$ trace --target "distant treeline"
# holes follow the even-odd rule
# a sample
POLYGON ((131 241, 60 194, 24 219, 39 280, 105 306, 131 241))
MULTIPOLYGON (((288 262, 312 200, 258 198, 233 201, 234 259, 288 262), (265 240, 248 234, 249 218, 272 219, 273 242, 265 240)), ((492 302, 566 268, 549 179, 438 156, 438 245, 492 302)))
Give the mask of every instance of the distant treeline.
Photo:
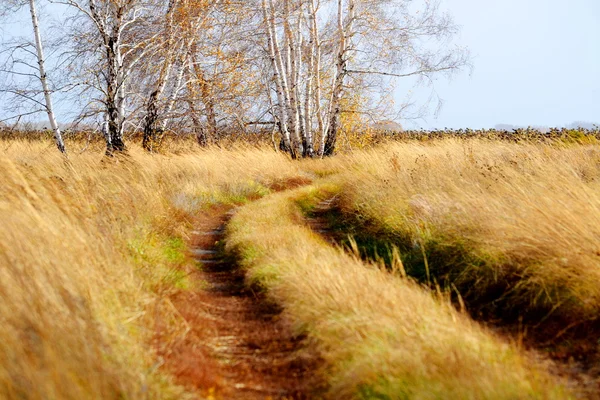
POLYGON ((600 126, 593 129, 581 128, 551 128, 543 131, 535 128, 518 128, 510 130, 496 129, 455 129, 433 130, 429 131, 423 130, 389 131, 380 131, 378 134, 396 139, 409 140, 423 140, 444 139, 450 137, 462 139, 473 138, 479 138, 497 140, 505 140, 514 142, 523 141, 550 141, 554 140, 579 141, 595 141, 600 140, 600 126))
MULTIPOLYGON (((455 129, 433 130, 408 130, 400 131, 365 128, 346 133, 354 144, 359 139, 365 145, 353 147, 369 147, 389 140, 410 141, 414 140, 425 141, 451 138, 464 139, 479 138, 483 139, 508 141, 512 142, 551 141, 590 143, 600 143, 600 126, 593 129, 581 128, 552 128, 544 131, 534 128, 519 128, 511 130, 493 129, 455 129)), ((212 138, 212 144, 226 147, 238 143, 245 143, 253 145, 270 145, 278 148, 280 141, 279 133, 275 133, 270 129, 247 131, 236 129, 224 129, 219 131, 217 137, 212 138)), ((0 126, 0 140, 26 140, 33 141, 42 140, 47 141, 52 139, 53 134, 51 130, 35 129, 12 129, 0 126)), ((67 130, 63 133, 66 141, 76 142, 104 143, 104 138, 100 132, 85 129, 67 130)), ((197 138, 193 133, 185 132, 177 134, 172 134, 167 137, 167 142, 189 142, 192 146, 197 138)), ((137 131, 125 134, 127 140, 137 143, 142 143, 144 133, 137 131)))

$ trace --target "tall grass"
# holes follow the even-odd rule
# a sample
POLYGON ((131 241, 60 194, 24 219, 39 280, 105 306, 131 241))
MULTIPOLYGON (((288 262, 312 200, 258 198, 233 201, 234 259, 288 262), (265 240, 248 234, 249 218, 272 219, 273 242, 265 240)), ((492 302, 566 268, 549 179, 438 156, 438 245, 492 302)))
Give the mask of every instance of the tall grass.
POLYGON ((373 265, 366 264, 329 245, 306 225, 297 202, 307 205, 315 203, 320 192, 313 188, 304 188, 274 195, 243 207, 233 218, 228 228, 228 250, 237 254, 251 279, 264 287, 273 299, 284 306, 286 315, 317 345, 327 367, 323 372, 330 385, 327 398, 359 398, 470 399, 569 398, 569 393, 541 367, 523 358, 514 347, 503 342, 456 311, 446 302, 436 300, 430 293, 408 280, 399 280, 391 274, 373 265))
POLYGON ((598 279, 600 208, 600 150, 595 146, 446 140, 402 143, 323 161, 294 162, 270 149, 192 150, 171 142, 168 155, 148 155, 132 144, 128 158, 104 159, 101 147, 72 151, 68 163, 50 146, 32 140, 0 142, 0 367, 0 398, 15 399, 161 399, 194 397, 194 393, 177 385, 159 357, 186 334, 186 323, 169 303, 169 296, 193 285, 183 272, 190 261, 185 252, 187 235, 200 211, 217 204, 247 204, 231 222, 228 249, 238 251, 250 277, 264 285, 301 331, 307 331, 325 359, 332 398, 398 398, 564 398, 570 395, 547 371, 419 285, 365 263, 328 245, 306 227, 298 203, 313 205, 321 190, 305 189, 250 202, 284 188, 306 183, 315 175, 330 179, 343 216, 372 236, 399 247, 405 271, 418 280, 459 292, 469 309, 507 318, 525 317, 531 324, 552 321, 551 338, 596 320, 600 306, 598 279))
POLYGON ((215 150, 192 152, 178 156, 150 156, 133 146, 127 159, 105 160, 100 153, 72 154, 68 163, 52 149, 36 142, 13 141, 0 143, 4 148, 0 160, 0 340, 0 399, 181 399, 189 395, 170 378, 157 355, 185 333, 185 323, 169 304, 168 293, 184 289, 190 284, 179 270, 189 261, 185 255, 185 239, 194 217, 201 210, 217 203, 238 203, 269 193, 269 186, 299 174, 299 170, 284 157, 270 151, 243 149, 236 151, 215 150), (153 341, 160 325, 162 342, 153 341))
POLYGON ((479 140, 462 141, 444 140, 425 144, 412 142, 393 144, 385 148, 356 154, 342 162, 347 172, 340 180, 339 207, 350 223, 361 226, 364 234, 399 246, 407 273, 423 282, 438 283, 453 291, 458 291, 473 312, 487 314, 491 318, 503 318, 514 322, 520 318, 537 334, 550 341, 579 328, 584 331, 600 317, 600 200, 600 150, 597 146, 575 145, 514 144, 479 140))

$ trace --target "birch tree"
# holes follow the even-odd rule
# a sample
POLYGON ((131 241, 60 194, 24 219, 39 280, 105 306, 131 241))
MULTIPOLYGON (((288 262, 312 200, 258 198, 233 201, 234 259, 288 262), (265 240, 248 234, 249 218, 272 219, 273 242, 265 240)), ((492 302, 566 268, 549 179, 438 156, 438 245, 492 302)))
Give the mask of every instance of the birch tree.
MULTIPOLYGON (((33 31, 34 43, 21 43, 8 49, 4 49, 4 53, 9 55, 0 72, 20 78, 33 79, 38 81, 43 99, 39 99, 40 89, 29 90, 24 86, 18 85, 6 88, 4 90, 21 99, 25 100, 34 109, 27 112, 29 114, 40 108, 47 114, 57 148, 61 153, 65 154, 66 150, 61 131, 56 118, 52 98, 52 91, 46 69, 46 65, 37 9, 35 0, 6 0, 0 9, 0 15, 15 12, 20 8, 28 5, 33 31), (29 63, 29 56, 34 56, 37 64, 36 68, 29 63)), ((22 83, 22 79, 16 81, 22 83)))
MULTIPOLYGON (((199 145, 205 146, 212 140, 218 140, 218 124, 226 119, 230 124, 240 119, 240 113, 244 108, 243 93, 249 91, 244 88, 253 86, 248 72, 247 41, 243 36, 248 32, 243 28, 249 17, 244 12, 249 8, 244 4, 227 1, 187 0, 176 0, 173 7, 172 40, 164 40, 156 61, 148 57, 143 63, 160 66, 161 72, 153 85, 144 90, 151 93, 146 106, 147 114, 143 117, 144 135, 144 144, 151 143, 158 146, 162 137, 171 123, 181 129, 190 126, 197 137, 199 145), (162 71, 172 72, 170 76, 162 71), (152 129, 150 123, 155 124, 152 129)), ((144 145, 146 149, 152 151, 151 147, 144 145)))
POLYGON ((346 90, 357 90, 357 85, 351 86, 357 82, 369 83, 372 87, 377 81, 380 87, 389 83, 389 79, 396 79, 416 77, 423 83, 432 84, 435 77, 439 75, 449 76, 468 66, 470 57, 467 49, 451 45, 452 39, 459 31, 449 15, 440 10, 440 0, 425 0, 416 2, 388 0, 345 0, 345 6, 341 4, 344 0, 338 0, 338 48, 335 79, 326 140, 322 155, 332 155, 335 151, 341 109, 339 100, 346 90))
MULTIPOLYGON (((200 31, 210 23, 211 10, 219 5, 222 1, 188 0, 170 0, 166 13, 164 34, 160 36, 164 44, 159 49, 159 56, 162 56, 161 68, 155 85, 147 101, 144 125, 143 148, 152 152, 155 146, 159 146, 170 118, 170 114, 178 99, 180 92, 183 88, 182 84, 187 70, 188 75, 191 71, 188 65, 190 61, 195 61, 196 45, 200 31), (165 92, 173 69, 175 70, 170 94, 165 92), (163 107, 159 110, 161 103, 163 107)), ((194 72, 199 72, 197 67, 194 72)))
POLYGON ((129 119, 127 103, 132 94, 128 91, 129 79, 134 68, 152 48, 155 36, 154 30, 149 29, 155 7, 154 2, 142 0, 50 0, 55 3, 69 6, 76 11, 76 16, 71 22, 71 37, 72 41, 71 64, 87 65, 79 68, 80 74, 79 79, 90 89, 101 94, 100 98, 95 97, 90 100, 90 104, 101 104, 101 109, 93 109, 85 115, 104 114, 103 132, 106 142, 106 154, 110 156, 127 151, 124 141, 124 130, 129 119))
MULTIPOLYGON (((219 0, 46 0, 52 3, 68 5, 75 14, 64 24, 69 30, 61 64, 72 85, 79 87, 72 101, 82 107, 80 119, 102 120, 107 156, 126 151, 124 140, 125 132, 143 132, 143 148, 156 152, 166 131, 194 132, 201 146, 219 138, 218 130, 228 126, 244 131, 249 124, 271 124, 281 135, 280 147, 293 158, 334 155, 340 130, 346 117, 369 112, 388 112, 382 98, 390 90, 392 79, 415 79, 424 84, 431 84, 437 75, 450 75, 468 65, 468 52, 450 44, 457 29, 450 18, 439 9, 439 0, 252 0, 245 2, 219 0)), ((60 134, 52 107, 52 86, 47 79, 35 9, 35 0, 10 0, 12 5, 31 7, 35 43, 18 49, 36 60, 37 94, 32 96, 31 86, 12 93, 33 101, 38 106, 31 111, 47 111, 59 147, 60 134)), ((12 70, 26 76, 32 71, 12 70)))
POLYGON ((334 77, 331 98, 329 106, 327 134, 321 137, 319 151, 319 155, 323 155, 328 156, 334 153, 340 124, 341 106, 341 99, 345 79, 348 74, 348 66, 352 45, 351 40, 354 33, 353 29, 356 17, 356 7, 355 0, 347 0, 347 10, 344 14, 344 0, 337 0, 337 51, 335 55, 335 79, 334 77))
POLYGON ((353 97, 354 90, 376 98, 386 91, 391 79, 399 78, 420 77, 424 83, 431 83, 435 74, 451 74, 468 65, 468 52, 464 49, 449 46, 450 42, 457 29, 447 15, 439 10, 439 0, 406 1, 402 0, 261 0, 263 27, 267 44, 267 58, 271 73, 269 90, 276 94, 276 101, 271 102, 285 148, 290 150, 292 157, 314 155, 313 145, 318 144, 317 155, 328 156, 335 153, 342 113, 351 111, 344 109, 344 96, 353 97))
POLYGON ((317 120, 317 132, 323 132, 324 127, 323 116, 321 110, 321 39, 319 33, 319 28, 317 18, 317 14, 320 8, 320 0, 310 0, 308 3, 309 37, 308 50, 308 61, 306 83, 304 107, 305 155, 311 158, 314 154, 314 149, 313 128, 314 122, 313 109, 317 120))
POLYGON ((287 80, 287 76, 278 39, 275 21, 275 10, 273 4, 273 0, 269 0, 269 5, 266 0, 262 0, 262 8, 264 16, 264 24, 268 45, 270 64, 273 74, 273 80, 275 84, 275 90, 277 98, 276 110, 277 109, 276 117, 279 121, 278 123, 282 138, 284 149, 291 152, 292 157, 295 158, 297 154, 296 149, 292 146, 290 133, 288 128, 289 124, 289 93, 287 80))
POLYGON ((174 63, 177 50, 174 45, 176 33, 175 28, 175 16, 178 0, 170 0, 165 13, 163 33, 158 37, 163 40, 164 45, 159 47, 159 53, 163 59, 161 64, 156 82, 148 98, 146 106, 146 112, 143 130, 143 140, 142 145, 145 150, 152 151, 158 143, 161 132, 157 124, 159 116, 159 101, 164 91, 169 80, 174 63))

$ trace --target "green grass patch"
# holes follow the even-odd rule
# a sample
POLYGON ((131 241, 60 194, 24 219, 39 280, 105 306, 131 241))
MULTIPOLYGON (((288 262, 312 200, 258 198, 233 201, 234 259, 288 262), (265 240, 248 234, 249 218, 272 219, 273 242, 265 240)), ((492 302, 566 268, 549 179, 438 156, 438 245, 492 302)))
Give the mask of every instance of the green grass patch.
POLYGON ((137 267, 136 271, 141 275, 146 285, 154 291, 171 288, 182 290, 186 290, 190 288, 190 283, 187 274, 183 268, 189 260, 186 254, 186 243, 181 238, 162 235, 141 230, 135 239, 129 241, 127 245, 129 253, 137 267))

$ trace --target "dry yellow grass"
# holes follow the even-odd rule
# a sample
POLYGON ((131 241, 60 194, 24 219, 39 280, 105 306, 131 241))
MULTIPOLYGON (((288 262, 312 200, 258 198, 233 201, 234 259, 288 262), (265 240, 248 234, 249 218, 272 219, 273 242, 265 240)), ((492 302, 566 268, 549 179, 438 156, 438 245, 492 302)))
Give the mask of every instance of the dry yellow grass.
POLYGON ((469 399, 570 398, 569 392, 541 367, 525 360, 514 347, 503 342, 456 311, 446 302, 437 301, 432 295, 409 280, 401 280, 378 267, 366 264, 329 245, 306 226, 296 201, 314 202, 315 188, 303 188, 295 191, 274 195, 243 207, 233 218, 228 228, 228 248, 239 256, 250 277, 265 287, 272 298, 285 307, 286 313, 301 331, 306 331, 319 348, 324 359, 330 387, 328 398, 354 398, 469 399))
MULTIPOLYGON (((500 306, 538 316, 551 311, 569 321, 590 321, 597 317, 600 306, 598 279, 600 208, 600 150, 593 146, 559 147, 499 142, 445 140, 426 144, 404 143, 322 161, 294 162, 270 149, 196 150, 174 146, 170 155, 147 155, 133 145, 127 159, 105 160, 99 152, 73 152, 67 164, 52 147, 33 142, 1 142, 0 174, 0 398, 56 399, 177 399, 195 396, 174 383, 155 355, 185 334, 185 323, 169 304, 167 294, 190 285, 180 268, 185 262, 185 239, 197 212, 214 204, 247 202, 315 175, 330 175, 343 212, 367 220, 376 231, 407 246, 403 249, 407 271, 420 278, 419 259, 424 251, 429 258, 431 279, 457 286, 468 301, 481 298, 494 283, 510 283, 511 287, 500 306), (161 326, 161 343, 152 342, 157 324, 161 326)), ((302 330, 307 330, 323 352, 331 379, 331 398, 387 396, 391 398, 564 398, 570 395, 543 367, 526 360, 514 346, 505 343, 416 284, 362 262, 326 244, 304 225, 296 200, 314 201, 312 188, 291 193, 277 194, 243 208, 230 225, 230 248, 240 250, 251 277, 264 285, 302 330)))
POLYGON ((101 153, 72 154, 68 164, 50 147, 36 142, 1 142, 4 151, 0 157, 0 362, 0 399, 152 399, 185 398, 188 394, 172 382, 154 355, 158 347, 169 343, 150 344, 158 318, 168 331, 162 338, 175 340, 185 333, 183 322, 167 303, 165 293, 186 286, 186 278, 176 271, 186 261, 183 240, 194 214, 213 203, 240 202, 269 193, 267 186, 300 174, 297 166, 272 151, 245 149, 230 151, 215 150, 192 152, 178 156, 150 156, 133 147, 127 160, 102 160, 101 153))
POLYGON ((346 216, 359 217, 375 233, 400 246, 407 270, 422 281, 427 281, 422 254, 426 254, 431 277, 446 287, 456 286, 474 308, 483 307, 488 311, 509 318, 525 317, 525 321, 537 323, 545 319, 558 321, 547 334, 563 334, 566 328, 576 328, 600 317, 600 165, 600 148, 596 145, 564 146, 535 144, 515 144, 478 140, 444 140, 422 144, 415 142, 391 144, 385 148, 359 153, 338 162, 337 167, 347 171, 339 180, 341 186, 340 205, 346 216))

